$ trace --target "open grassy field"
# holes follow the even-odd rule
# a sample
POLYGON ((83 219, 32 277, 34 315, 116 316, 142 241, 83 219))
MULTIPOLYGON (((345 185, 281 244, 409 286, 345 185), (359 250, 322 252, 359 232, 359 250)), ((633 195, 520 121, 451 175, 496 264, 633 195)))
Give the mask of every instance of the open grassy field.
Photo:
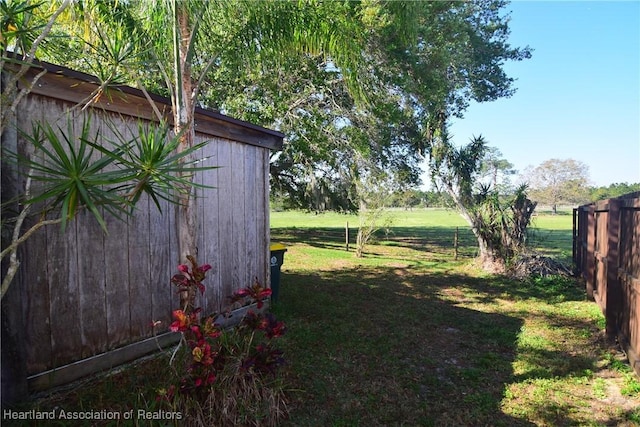
MULTIPOLYGON (((443 210, 392 211, 393 225, 377 234, 376 243, 367 246, 365 258, 354 258, 353 249, 345 251, 345 225, 348 220, 354 239, 357 217, 337 214, 271 213, 272 241, 287 245, 281 279, 279 300, 271 307, 279 319, 286 321, 288 332, 278 341, 287 359, 284 376, 288 391, 290 415, 285 426, 640 426, 640 385, 619 352, 603 343, 603 317, 595 303, 587 301, 583 291, 573 280, 560 278, 535 279, 523 282, 486 274, 474 267, 475 243, 465 223, 455 212, 443 210), (454 260, 453 237, 458 226, 459 236, 458 260, 454 260)), ((66 391, 59 391, 29 405, 42 411, 60 407, 66 410, 154 410, 157 390, 165 386, 167 355, 136 364, 113 375, 91 380, 66 391)), ((566 260, 571 254, 571 215, 537 216, 531 244, 566 260)), ((150 421, 134 425, 168 425, 150 421)))
MULTIPOLYGON (((434 208, 436 209, 390 210, 385 218, 392 224, 388 230, 380 230, 377 234, 379 241, 397 245, 399 242, 410 243, 422 243, 443 249, 450 248, 452 255, 454 238, 457 227, 459 234, 459 245, 463 255, 475 256, 477 245, 469 227, 465 220, 454 210, 434 208)), ((279 238, 294 242, 299 234, 304 234, 308 242, 317 240, 326 246, 338 248, 345 246, 345 228, 348 223, 350 229, 350 242, 354 245, 358 224, 358 216, 331 212, 319 214, 292 211, 271 213, 271 227, 274 232, 273 239, 279 238), (280 229, 288 229, 285 236, 277 234, 280 229)), ((530 246, 546 255, 555 257, 570 265, 572 253, 572 212, 562 210, 558 215, 544 214, 535 216, 529 230, 530 246)))

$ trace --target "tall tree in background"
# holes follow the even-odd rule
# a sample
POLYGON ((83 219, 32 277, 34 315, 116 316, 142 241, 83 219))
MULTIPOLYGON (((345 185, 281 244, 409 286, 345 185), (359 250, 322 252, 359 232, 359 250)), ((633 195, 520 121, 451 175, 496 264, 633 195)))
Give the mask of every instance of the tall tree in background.
MULTIPOLYGON (((501 68, 505 61, 530 57, 529 49, 512 48, 507 42, 509 17, 503 13, 507 3, 499 0, 481 0, 470 2, 344 2, 332 1, 322 2, 194 1, 84 2, 86 11, 93 5, 103 11, 104 19, 94 30, 97 49, 119 32, 105 29, 119 26, 137 36, 130 39, 146 60, 130 66, 129 81, 153 91, 170 95, 176 100, 188 100, 175 89, 188 90, 175 82, 192 74, 191 86, 199 104, 255 123, 282 130, 288 137, 284 152, 275 155, 272 162, 273 189, 284 193, 300 207, 357 210, 358 202, 355 187, 362 158, 373 167, 397 171, 397 180, 414 185, 419 179, 419 163, 434 131, 452 116, 461 117, 470 100, 483 102, 509 96, 514 93, 513 82, 501 68), (191 62, 191 67, 178 67, 170 61, 191 62)), ((75 55, 74 68, 89 67, 106 75, 98 49, 92 54, 75 55), (100 61, 86 60, 92 56, 100 61)))
POLYGON ((640 183, 631 184, 627 183, 613 183, 609 185, 601 187, 594 188, 590 188, 590 201, 594 202, 599 200, 622 196, 623 195, 635 192, 640 192, 640 183))
POLYGON ((589 175, 588 166, 582 162, 572 159, 549 159, 533 169, 526 173, 526 178, 531 189, 531 197, 541 203, 551 205, 554 214, 557 213, 557 207, 560 202, 571 203, 579 203, 588 201, 589 197, 588 182, 589 184, 589 175))
POLYGON ((510 176, 514 175, 516 172, 512 163, 502 157, 500 150, 495 147, 487 147, 480 166, 480 180, 490 185, 501 194, 507 194, 511 189, 510 176))
POLYGON ((336 209, 357 210, 358 202, 354 190, 359 168, 356 160, 367 156, 369 165, 396 171, 399 182, 415 185, 419 179, 419 165, 435 131, 452 116, 461 117, 470 100, 484 102, 513 95, 513 81, 501 69, 505 61, 526 59, 531 55, 529 49, 512 48, 507 42, 509 18, 503 14, 504 1, 448 2, 377 2, 350 3, 359 19, 354 21, 354 38, 363 44, 359 82, 367 96, 367 103, 355 103, 349 90, 345 90, 343 70, 324 58, 290 55, 286 62, 264 60, 259 68, 240 74, 224 69, 216 77, 220 83, 210 87, 216 107, 235 116, 278 129, 288 136, 284 150, 272 159, 272 188, 300 207, 314 209, 330 206, 336 209))
MULTIPOLYGON (((420 156, 426 153, 435 133, 452 116, 462 116, 470 100, 483 102, 513 95, 513 81, 502 70, 504 61, 528 58, 530 50, 514 48, 507 43, 509 18, 502 13, 506 3, 498 0, 480 0, 472 2, 306 2, 261 2, 237 0, 187 1, 172 0, 128 2, 85 0, 74 3, 81 16, 82 32, 95 35, 85 44, 72 40, 58 62, 77 64, 79 69, 102 75, 104 92, 115 82, 125 82, 169 95, 172 100, 172 121, 185 149, 193 144, 193 113, 196 103, 285 131, 291 143, 273 161, 274 188, 280 188, 303 205, 358 209, 356 186, 363 167, 390 171, 400 183, 418 182, 420 156)), ((195 251, 195 199, 192 194, 183 199, 178 218, 182 257, 195 251)))

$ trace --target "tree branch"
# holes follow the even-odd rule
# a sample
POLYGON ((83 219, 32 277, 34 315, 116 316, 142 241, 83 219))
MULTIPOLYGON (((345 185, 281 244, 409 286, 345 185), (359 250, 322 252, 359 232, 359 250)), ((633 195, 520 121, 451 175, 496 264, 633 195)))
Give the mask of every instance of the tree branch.
MULTIPOLYGON (((21 62, 22 64, 17 72, 12 77, 9 81, 6 87, 6 93, 2 93, 3 99, 12 99, 16 90, 17 83, 27 72, 31 66, 35 58, 35 52, 42 41, 47 37, 59 15, 72 3, 72 0, 64 0, 57 10, 52 14, 43 30, 33 43, 30 50, 25 56, 26 60, 21 62)), ((11 111, 14 111, 17 103, 25 95, 19 95, 14 101, 11 107, 11 111)), ((5 57, 3 52, 2 60, 0 63, 0 69, 4 68, 5 57)), ((4 116, 0 120, 0 132, 4 127, 4 116)), ((42 72, 33 80, 32 84, 34 84, 41 76, 42 72)))

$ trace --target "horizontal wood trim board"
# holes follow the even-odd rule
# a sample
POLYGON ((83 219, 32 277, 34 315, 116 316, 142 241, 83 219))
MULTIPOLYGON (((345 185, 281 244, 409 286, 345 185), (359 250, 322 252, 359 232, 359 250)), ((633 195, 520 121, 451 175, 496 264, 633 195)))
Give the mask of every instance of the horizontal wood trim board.
MULTIPOLYGON (((178 343, 181 337, 181 333, 167 332, 162 334, 97 355, 31 376, 27 378, 29 390, 33 392, 41 391, 67 384, 85 377, 119 366, 178 343)), ((259 310, 255 304, 234 309, 227 316, 217 315, 215 322, 223 328, 228 328, 237 325, 250 310, 261 313, 268 309, 270 305, 269 300, 265 300, 263 305, 259 310)))
MULTIPOLYGON (((148 101, 139 90, 125 86, 109 87, 98 95, 99 85, 93 80, 81 80, 62 73, 47 73, 41 77, 31 89, 31 93, 77 104, 85 103, 93 97, 97 98, 92 107, 151 121, 157 121, 157 117, 148 101)), ((196 131, 214 137, 220 137, 273 150, 281 150, 284 136, 282 133, 235 119, 216 112, 196 107, 196 114, 195 121, 196 131)), ((171 102, 167 99, 153 94, 152 98, 156 106, 168 123, 172 123, 171 102)), ((29 87, 38 70, 32 68, 19 84, 20 88, 29 87)))
POLYGON ((73 382, 80 379, 115 367, 137 359, 158 350, 178 343, 180 339, 181 334, 169 332, 164 334, 141 341, 63 366, 31 376, 27 378, 29 391, 41 391, 73 382))

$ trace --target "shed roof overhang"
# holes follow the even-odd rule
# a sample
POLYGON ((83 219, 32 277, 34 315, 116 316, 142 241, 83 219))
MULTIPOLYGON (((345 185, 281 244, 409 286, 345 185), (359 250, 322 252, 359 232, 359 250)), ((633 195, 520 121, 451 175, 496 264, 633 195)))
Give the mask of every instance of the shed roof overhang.
MULTIPOLYGON (((157 122, 158 118, 144 92, 132 87, 121 85, 108 86, 101 94, 99 78, 61 66, 36 60, 18 83, 21 88, 30 88, 31 93, 79 104, 84 104, 93 99, 92 107, 153 121, 157 122), (44 71, 44 72, 33 85, 35 77, 44 71)), ((269 129, 227 116, 218 112, 197 107, 195 107, 195 131, 200 133, 275 150, 282 150, 284 135, 280 132, 269 129)), ((170 99, 154 94, 147 94, 168 124, 173 122, 170 99)), ((16 61, 6 61, 4 67, 16 72, 19 67, 16 61)))

